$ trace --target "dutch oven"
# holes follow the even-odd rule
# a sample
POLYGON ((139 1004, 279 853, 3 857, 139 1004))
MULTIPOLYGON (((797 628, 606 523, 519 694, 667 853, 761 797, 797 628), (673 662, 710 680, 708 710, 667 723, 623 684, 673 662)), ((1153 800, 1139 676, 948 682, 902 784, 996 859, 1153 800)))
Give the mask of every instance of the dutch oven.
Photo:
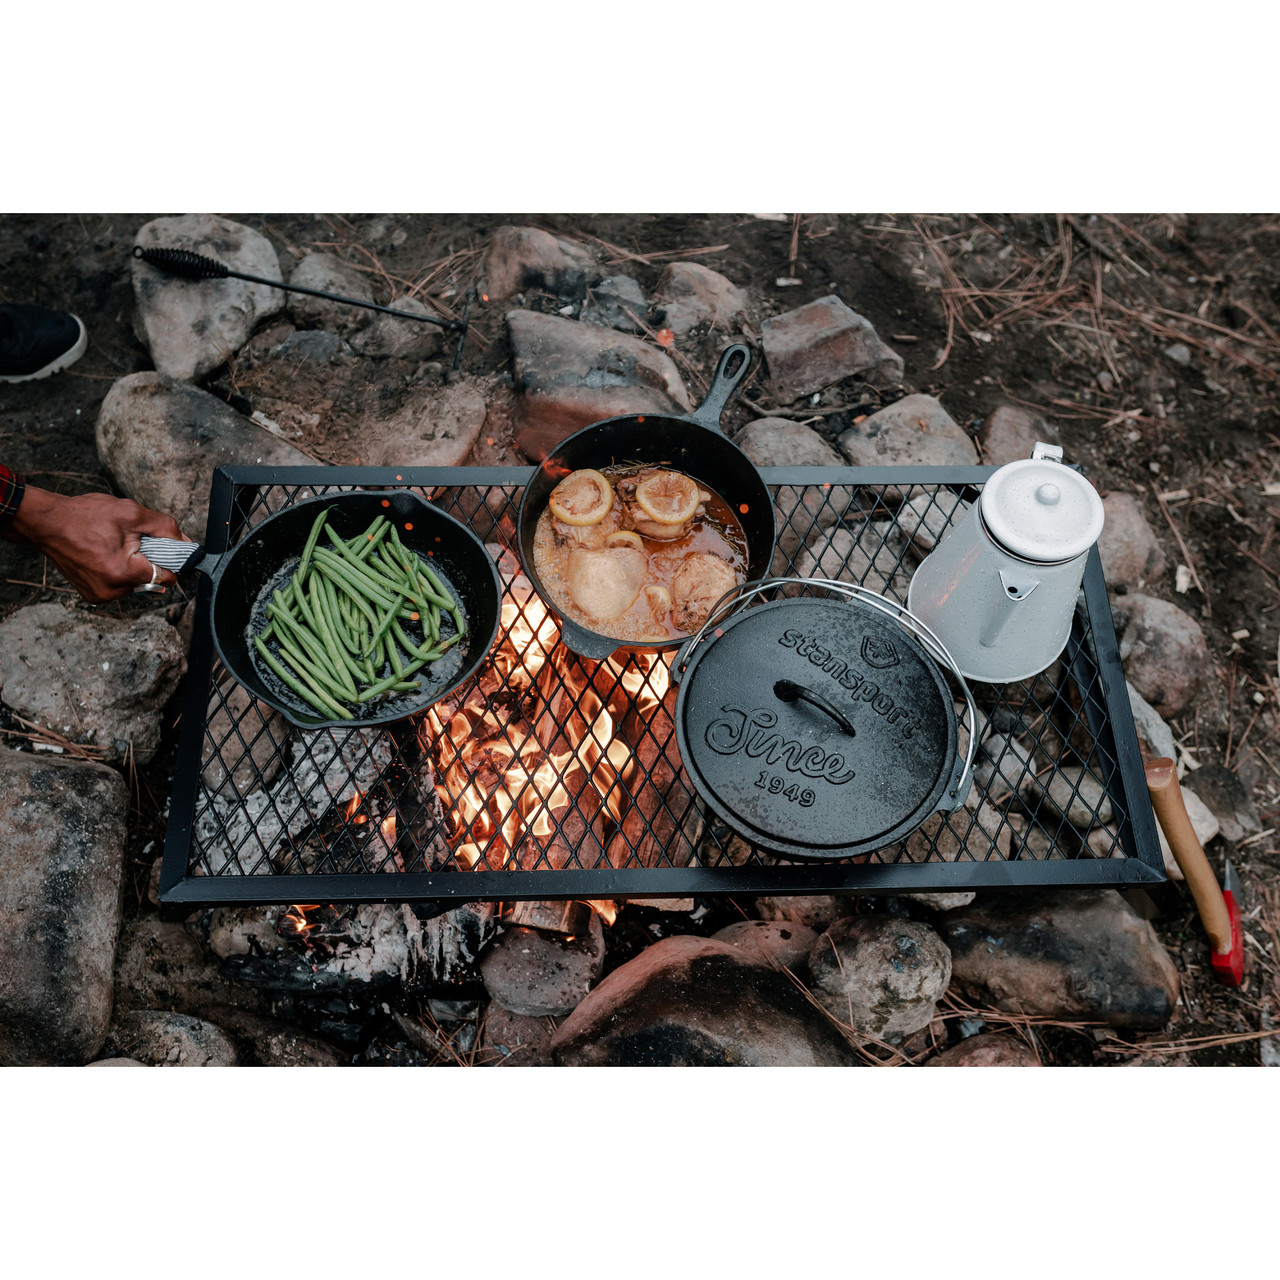
POLYGON ((856 585, 822 579, 771 578, 742 585, 719 618, 689 639, 671 669, 679 688, 675 716, 679 755, 701 798, 738 833, 759 848, 793 859, 835 859, 867 854, 906 838, 931 814, 963 805, 971 780, 976 708, 966 683, 937 639, 902 606, 856 585), (967 705, 969 746, 961 761, 955 694, 939 662, 946 664, 967 705), (778 588, 797 585, 830 594, 757 601, 778 588))
POLYGON ((247 533, 235 547, 220 555, 209 554, 200 544, 144 536, 141 549, 151 562, 179 573, 194 567, 211 578, 213 591, 210 613, 216 655, 240 685, 299 727, 307 730, 389 724, 421 711, 465 681, 476 669, 495 640, 500 616, 500 584, 496 567, 481 541, 464 525, 405 489, 376 492, 357 491, 305 500, 272 515, 247 533), (319 509, 332 508, 326 526, 347 540, 363 532, 378 514, 392 520, 405 547, 426 559, 452 589, 467 623, 467 635, 452 651, 419 672, 420 690, 363 705, 350 721, 325 719, 310 709, 260 666, 250 637, 266 625, 265 609, 273 587, 283 586, 297 564, 319 509))
POLYGON ((668 467, 685 473, 719 493, 737 515, 747 540, 747 579, 758 579, 769 573, 775 542, 773 503, 765 482, 751 460, 721 432, 720 418, 732 394, 744 380, 751 364, 752 348, 737 343, 724 351, 704 402, 687 416, 627 415, 601 420, 566 438, 544 459, 526 485, 518 512, 518 542, 523 569, 535 591, 558 619, 562 640, 571 651, 586 658, 602 660, 617 652, 652 652, 677 649, 685 640, 681 637, 649 643, 622 641, 590 630, 565 617, 536 572, 533 553, 537 524, 553 490, 568 473, 585 468, 603 470, 614 466, 637 463, 668 467))

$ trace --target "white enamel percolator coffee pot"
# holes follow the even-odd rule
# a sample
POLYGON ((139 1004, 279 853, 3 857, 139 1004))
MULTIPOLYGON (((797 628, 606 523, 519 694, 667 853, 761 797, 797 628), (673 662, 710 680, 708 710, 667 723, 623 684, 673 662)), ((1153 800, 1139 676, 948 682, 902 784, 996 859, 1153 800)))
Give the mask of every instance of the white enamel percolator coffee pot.
POLYGON ((987 479, 979 498, 915 571, 908 593, 908 609, 939 637, 966 678, 991 684, 1028 679, 1052 665, 1066 645, 1088 553, 1102 531, 1105 510, 1097 492, 1083 476, 1062 463, 1062 448, 1037 442, 1031 458, 1007 464, 987 479))

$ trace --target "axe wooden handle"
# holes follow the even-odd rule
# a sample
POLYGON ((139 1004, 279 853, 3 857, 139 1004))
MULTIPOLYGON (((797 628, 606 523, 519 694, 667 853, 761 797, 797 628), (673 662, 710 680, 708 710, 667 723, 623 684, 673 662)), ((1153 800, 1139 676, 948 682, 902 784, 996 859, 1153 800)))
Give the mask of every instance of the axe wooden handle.
POLYGON ((1232 932, 1230 916, 1221 889, 1187 813, 1173 759, 1157 757, 1148 764, 1145 772, 1152 805, 1170 848, 1194 899, 1213 950, 1222 956, 1232 951, 1232 932))

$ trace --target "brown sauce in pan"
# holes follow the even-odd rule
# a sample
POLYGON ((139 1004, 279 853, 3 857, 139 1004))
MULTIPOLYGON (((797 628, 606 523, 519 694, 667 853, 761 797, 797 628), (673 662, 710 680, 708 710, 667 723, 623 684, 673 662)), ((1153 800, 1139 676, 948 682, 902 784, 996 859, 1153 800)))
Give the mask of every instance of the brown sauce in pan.
POLYGON ((662 643, 687 637, 702 624, 710 605, 723 589, 746 581, 747 547, 742 524, 723 497, 701 481, 694 480, 700 491, 697 511, 674 538, 649 537, 641 530, 651 526, 634 500, 635 481, 652 472, 672 470, 645 465, 605 468, 600 471, 615 492, 609 513, 594 526, 570 526, 555 517, 550 506, 539 517, 534 536, 533 566, 557 611, 590 631, 630 643, 662 643), (582 607, 578 600, 599 601, 610 614, 639 580, 641 584, 633 601, 617 616, 601 616, 582 607), (619 539, 616 535, 629 529, 640 539, 638 548, 630 538, 619 539), (667 609, 661 592, 650 588, 663 588, 672 598, 667 609))

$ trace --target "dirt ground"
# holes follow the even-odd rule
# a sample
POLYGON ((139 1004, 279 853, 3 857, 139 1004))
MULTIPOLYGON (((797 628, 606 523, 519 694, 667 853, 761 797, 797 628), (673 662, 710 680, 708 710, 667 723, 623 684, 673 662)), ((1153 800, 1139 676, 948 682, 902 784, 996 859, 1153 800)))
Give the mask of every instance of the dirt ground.
MULTIPOLYGON (((1280 365, 1280 218, 1270 215, 724 215, 229 215, 266 233, 283 259, 318 247, 367 272, 380 302, 414 293, 441 307, 459 309, 488 234, 503 223, 531 224, 592 243, 651 294, 666 261, 680 256, 718 270, 749 291, 758 320, 836 291, 905 358, 904 388, 936 395, 956 420, 974 432, 999 404, 1024 404, 1056 426, 1068 460, 1081 463, 1098 490, 1136 492, 1168 555, 1169 569, 1151 590, 1190 612, 1203 626, 1214 664, 1200 699, 1171 725, 1191 764, 1224 763, 1250 787, 1264 834, 1230 849, 1220 837, 1208 849, 1217 871, 1228 852, 1243 882, 1247 983, 1235 992, 1213 983, 1203 933, 1185 890, 1160 894, 1157 928, 1182 973, 1183 1006, 1160 1036, 1101 1037, 1085 1030, 1044 1026, 1036 1032, 1046 1060, 1064 1064, 1258 1064, 1259 1032, 1280 1009, 1280 843, 1280 711, 1276 612, 1280 607, 1280 427, 1275 416, 1280 365), (1179 563, 1191 570, 1191 586, 1178 594, 1173 573, 1179 563)), ((97 460, 92 431, 99 406, 113 380, 152 365, 133 332, 128 256, 136 230, 151 214, 0 216, 0 300, 74 309, 90 328, 90 351, 72 371, 42 382, 0 388, 0 458, 42 487, 68 493, 112 488, 97 460)), ((177 707, 168 711, 167 747, 150 770, 131 773, 136 805, 131 911, 145 910, 146 875, 159 847, 177 707)), ((754 403, 739 399, 725 420, 731 433, 765 407, 808 421, 830 438, 890 398, 860 384, 832 387, 817 404, 773 405, 765 381, 754 403)), ((0 616, 66 588, 38 556, 0 542, 0 616)), ((500 305, 478 304, 462 364, 467 374, 501 373, 508 367, 500 305)), ((695 398, 715 363, 712 341, 696 333, 675 350, 695 398)), ((475 462, 521 463, 508 438, 482 436, 475 462)), ((215 374, 210 383, 234 395, 233 370, 215 374)), ((157 606, 141 597, 120 606, 127 611, 157 606)))

